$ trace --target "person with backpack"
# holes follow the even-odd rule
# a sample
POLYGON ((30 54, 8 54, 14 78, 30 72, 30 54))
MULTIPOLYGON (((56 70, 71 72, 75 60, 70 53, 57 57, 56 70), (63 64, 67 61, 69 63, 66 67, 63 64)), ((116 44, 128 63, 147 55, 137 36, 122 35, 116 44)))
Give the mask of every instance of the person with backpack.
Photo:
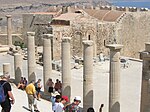
POLYGON ((0 80, 0 104, 2 108, 2 112, 10 112, 11 108, 11 104, 14 104, 15 102, 14 96, 13 95, 11 91, 12 91, 11 85, 10 85, 8 81, 10 77, 10 75, 9 74, 6 74, 2 75, 2 80, 0 80))

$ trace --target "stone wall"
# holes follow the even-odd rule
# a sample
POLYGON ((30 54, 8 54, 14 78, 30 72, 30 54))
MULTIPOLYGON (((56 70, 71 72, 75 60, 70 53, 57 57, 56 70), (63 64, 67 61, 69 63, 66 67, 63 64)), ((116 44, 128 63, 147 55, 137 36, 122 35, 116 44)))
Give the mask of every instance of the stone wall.
MULTIPOLYGON (((110 44, 120 44, 124 45, 123 49, 121 51, 122 55, 137 58, 139 58, 139 51, 142 51, 144 48, 144 43, 149 41, 150 32, 149 34, 150 26, 150 11, 137 11, 135 12, 126 12, 121 15, 117 20, 113 22, 101 21, 86 14, 82 16, 70 21, 70 26, 57 25, 52 26, 54 36, 52 42, 52 57, 56 60, 60 59, 61 55, 61 39, 63 36, 67 37, 71 37, 71 54, 74 55, 81 56, 82 58, 82 41, 85 40, 93 40, 95 44, 94 45, 94 56, 98 55, 101 51, 102 52, 106 55, 110 54, 109 53, 108 49, 106 49, 105 45, 110 44)), ((28 31, 32 31, 36 32, 36 37, 35 35, 37 45, 41 45, 42 43, 41 38, 43 33, 45 33, 50 32, 51 28, 48 29, 46 23, 50 22, 53 16, 49 15, 39 14, 25 14, 23 17, 23 27, 24 25, 23 32, 25 33, 28 31)), ((26 41, 26 34, 24 34, 24 38, 26 41)))
POLYGON ((145 42, 149 42, 150 41, 149 36, 150 38, 150 12, 138 12, 134 13, 135 12, 131 13, 127 13, 125 17, 117 24, 116 28, 118 28, 117 31, 116 37, 117 37, 119 42, 117 43, 122 43, 120 44, 124 45, 124 46, 122 50, 122 55, 127 56, 133 57, 135 58, 139 58, 139 51, 143 51, 144 49, 145 42))
POLYGON ((149 36, 150 38, 150 12, 148 11, 144 12, 126 12, 122 17, 118 18, 118 20, 114 22, 105 22, 107 21, 99 22, 98 25, 98 29, 97 48, 97 53, 98 55, 101 51, 102 52, 107 55, 110 52, 105 47, 106 44, 115 44, 115 43, 124 45, 122 51, 121 49, 121 54, 125 56, 127 56, 135 58, 139 58, 139 52, 144 50, 144 43, 150 41, 149 36))
POLYGON ((23 14, 23 38, 25 43, 27 43, 27 34, 25 33, 30 32, 35 32, 35 44, 38 45, 42 45, 42 35, 46 33, 52 33, 52 30, 49 26, 48 28, 48 23, 51 22, 52 18, 52 15, 47 13, 45 14, 44 12, 43 14, 41 13, 37 14, 39 13, 31 13, 29 14, 23 14))
POLYGON ((97 53, 98 55, 101 51, 102 52, 107 55, 108 53, 108 48, 107 50, 105 46, 108 44, 113 44, 117 43, 117 41, 115 35, 116 28, 115 27, 115 23, 109 22, 99 22, 98 26, 98 30, 97 34, 98 32, 97 41, 97 53))
MULTIPOLYGON (((82 54, 83 48, 82 41, 87 40, 94 40, 92 41, 96 42, 97 35, 96 30, 97 32, 97 24, 96 20, 92 20, 91 18, 87 19, 89 18, 84 18, 84 21, 83 21, 79 18, 80 19, 73 20, 71 21, 71 25, 69 26, 64 26, 58 25, 58 26, 56 25, 52 26, 53 30, 54 37, 53 40, 53 56, 55 59, 56 60, 60 59, 61 47, 61 38, 64 37, 71 37, 71 55, 74 56, 78 56, 82 57, 83 52, 82 54)), ((94 43, 94 57, 96 53, 96 43, 94 43)))

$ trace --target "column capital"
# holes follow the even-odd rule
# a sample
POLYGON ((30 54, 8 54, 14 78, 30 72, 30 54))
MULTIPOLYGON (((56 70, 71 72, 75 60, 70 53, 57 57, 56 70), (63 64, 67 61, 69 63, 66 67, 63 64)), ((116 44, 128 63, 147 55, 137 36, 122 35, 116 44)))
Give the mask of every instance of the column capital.
POLYGON ((105 47, 109 48, 111 50, 118 50, 122 49, 123 45, 117 44, 110 44, 105 47))
POLYGON ((72 37, 62 37, 62 42, 69 42, 70 44, 71 38, 72 37))
POLYGON ((140 53, 141 59, 146 60, 150 60, 150 53, 145 51, 141 52, 140 53))
POLYGON ((20 53, 16 53, 13 55, 22 55, 20 53))
POLYGON ((10 65, 10 63, 3 63, 3 65, 10 65))
POLYGON ((145 45, 145 51, 150 52, 150 42, 146 42, 145 45))
POLYGON ((6 15, 7 18, 11 18, 13 16, 9 15, 6 15))
POLYGON ((35 36, 35 32, 27 32, 27 36, 35 36))
POLYGON ((91 40, 86 40, 82 42, 84 45, 92 46, 93 45, 93 41, 91 40))
POLYGON ((55 35, 51 34, 43 34, 43 38, 48 39, 53 39, 51 38, 55 35))

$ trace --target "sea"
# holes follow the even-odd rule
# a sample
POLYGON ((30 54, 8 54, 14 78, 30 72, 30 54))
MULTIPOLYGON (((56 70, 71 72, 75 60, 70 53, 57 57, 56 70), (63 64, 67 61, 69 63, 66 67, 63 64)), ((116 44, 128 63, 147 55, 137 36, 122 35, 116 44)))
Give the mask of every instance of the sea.
POLYGON ((110 3, 115 6, 119 6, 130 7, 145 8, 149 8, 150 10, 150 0, 148 1, 127 1, 119 0, 115 1, 111 0, 110 3))

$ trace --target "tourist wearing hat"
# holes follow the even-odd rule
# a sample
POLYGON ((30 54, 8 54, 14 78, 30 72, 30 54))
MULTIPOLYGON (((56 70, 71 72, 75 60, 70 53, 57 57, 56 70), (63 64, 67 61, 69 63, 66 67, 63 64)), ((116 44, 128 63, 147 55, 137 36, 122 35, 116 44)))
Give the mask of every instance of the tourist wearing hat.
POLYGON ((72 103, 65 108, 65 112, 81 112, 79 106, 79 105, 81 102, 81 97, 79 96, 75 96, 73 103, 72 103))
POLYGON ((68 96, 63 96, 62 95, 61 100, 56 106, 56 108, 55 112, 64 112, 64 105, 68 102, 69 102, 68 96))

